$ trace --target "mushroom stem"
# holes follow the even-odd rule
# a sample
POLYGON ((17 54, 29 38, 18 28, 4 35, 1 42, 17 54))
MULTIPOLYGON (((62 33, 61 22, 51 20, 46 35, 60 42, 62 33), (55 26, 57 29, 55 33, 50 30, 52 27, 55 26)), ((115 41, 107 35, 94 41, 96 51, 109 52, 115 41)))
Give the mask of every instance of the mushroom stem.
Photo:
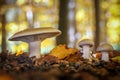
POLYGON ((40 47, 41 43, 41 41, 33 41, 35 42, 30 42, 29 45, 29 49, 30 53, 29 57, 31 57, 35 56, 36 58, 40 58, 41 45, 40 47))
POLYGON ((89 45, 84 45, 83 48, 83 58, 85 59, 89 59, 91 62, 92 57, 90 53, 90 49, 89 45))
POLYGON ((102 52, 102 56, 101 60, 108 61, 109 61, 109 57, 108 52, 102 52))

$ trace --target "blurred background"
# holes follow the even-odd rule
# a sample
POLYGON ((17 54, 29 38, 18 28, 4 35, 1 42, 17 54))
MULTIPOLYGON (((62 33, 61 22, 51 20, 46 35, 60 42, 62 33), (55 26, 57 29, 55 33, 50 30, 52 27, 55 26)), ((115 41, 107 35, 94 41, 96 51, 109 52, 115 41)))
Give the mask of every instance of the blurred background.
POLYGON ((48 53, 57 45, 61 44, 65 44, 69 47, 76 48, 79 40, 85 38, 89 38, 95 41, 95 48, 102 42, 107 42, 111 44, 115 50, 120 50, 120 0, 0 0, 0 52, 8 51, 13 53, 22 52, 27 52, 29 47, 27 43, 19 41, 15 42, 16 41, 8 41, 9 38, 14 34, 25 29, 33 27, 33 28, 46 27, 52 27, 57 28, 62 31, 62 33, 59 37, 55 38, 51 38, 47 39, 42 42, 41 53, 48 53))

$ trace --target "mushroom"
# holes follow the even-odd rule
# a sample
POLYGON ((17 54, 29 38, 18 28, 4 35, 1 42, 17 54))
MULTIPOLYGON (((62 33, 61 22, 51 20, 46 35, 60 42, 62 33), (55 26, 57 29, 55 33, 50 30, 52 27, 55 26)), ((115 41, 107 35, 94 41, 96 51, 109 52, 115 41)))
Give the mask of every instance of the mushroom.
POLYGON ((91 62, 92 58, 92 53, 91 55, 93 48, 94 42, 92 40, 88 39, 85 39, 81 40, 78 44, 80 48, 82 48, 80 51, 84 54, 82 55, 84 59, 89 59, 91 62))
POLYGON ((112 45, 111 45, 107 43, 103 43, 99 45, 96 51, 101 52, 102 55, 101 60, 108 61, 109 61, 109 53, 114 50, 113 49, 112 45))
POLYGON ((29 53, 30 51, 29 57, 31 57, 35 56, 37 58, 41 57, 40 52, 40 50, 41 46, 40 48, 41 44, 40 46, 41 43, 44 39, 57 36, 61 34, 61 31, 57 29, 50 27, 47 27, 43 28, 32 28, 21 31, 15 34, 10 38, 9 39, 9 40, 14 41, 23 41, 29 43, 29 53))

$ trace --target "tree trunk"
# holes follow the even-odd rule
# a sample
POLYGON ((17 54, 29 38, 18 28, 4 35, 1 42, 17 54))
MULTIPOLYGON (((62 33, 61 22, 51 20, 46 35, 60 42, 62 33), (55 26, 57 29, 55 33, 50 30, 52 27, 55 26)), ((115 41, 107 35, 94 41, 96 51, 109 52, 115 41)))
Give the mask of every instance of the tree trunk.
POLYGON ((2 6, 6 4, 6 1, 4 0, 0 0, 0 20, 2 24, 1 31, 2 29, 2 52, 6 52, 6 34, 5 25, 6 23, 5 14, 2 10, 1 12, 2 8, 2 6))
POLYGON ((1 15, 2 25, 2 52, 6 52, 6 35, 5 24, 6 18, 5 20, 5 15, 3 15, 5 14, 1 15))
POLYGON ((100 19, 99 10, 99 0, 94 0, 95 12, 95 19, 96 23, 95 21, 96 25, 95 23, 96 28, 94 29, 96 29, 95 32, 95 39, 94 37, 95 45, 95 50, 99 44, 100 40, 100 30, 99 23, 100 19))
POLYGON ((68 20, 67 22, 68 16, 68 6, 69 0, 59 0, 60 5, 59 8, 60 9, 59 12, 59 30, 63 31, 62 32, 62 34, 61 35, 57 37, 57 44, 67 44, 68 42, 68 20))

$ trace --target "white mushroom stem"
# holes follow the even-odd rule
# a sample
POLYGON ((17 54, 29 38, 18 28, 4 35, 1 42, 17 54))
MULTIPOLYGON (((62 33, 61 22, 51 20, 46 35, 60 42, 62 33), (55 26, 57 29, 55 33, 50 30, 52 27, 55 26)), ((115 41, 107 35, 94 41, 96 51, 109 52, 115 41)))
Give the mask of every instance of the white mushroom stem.
POLYGON ((36 58, 40 58, 41 45, 41 41, 33 41, 35 42, 30 42, 29 45, 29 49, 30 53, 29 57, 31 57, 35 56, 36 58))
POLYGON ((109 56, 108 52, 102 52, 102 56, 101 60, 108 61, 109 61, 109 56))
POLYGON ((89 59, 91 62, 92 59, 92 55, 91 57, 90 50, 91 50, 89 45, 84 45, 83 48, 83 58, 85 59, 89 59))

